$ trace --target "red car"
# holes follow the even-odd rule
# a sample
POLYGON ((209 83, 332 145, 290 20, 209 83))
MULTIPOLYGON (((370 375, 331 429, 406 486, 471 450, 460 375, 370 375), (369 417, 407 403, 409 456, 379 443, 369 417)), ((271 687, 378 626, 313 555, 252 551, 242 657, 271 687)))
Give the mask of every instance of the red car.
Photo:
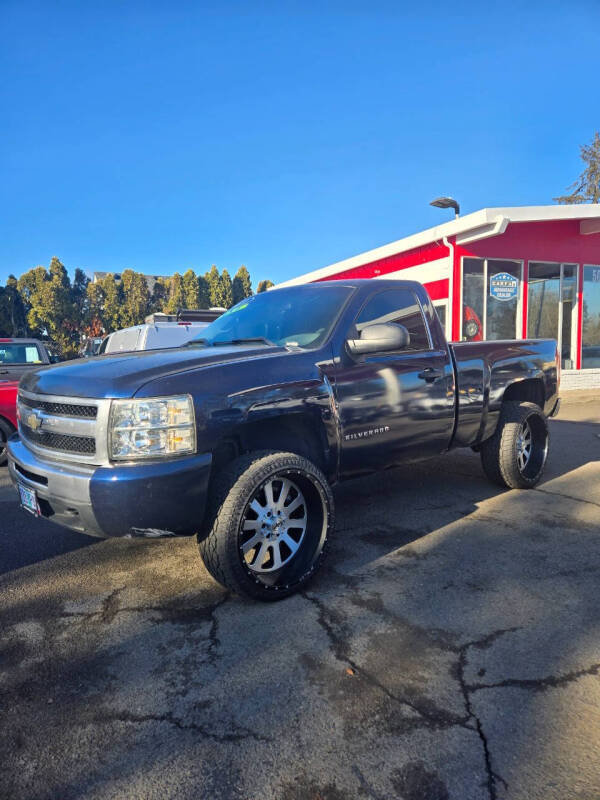
POLYGON ((6 448, 6 441, 17 428, 16 405, 18 381, 0 381, 0 466, 4 465, 7 459, 6 448))

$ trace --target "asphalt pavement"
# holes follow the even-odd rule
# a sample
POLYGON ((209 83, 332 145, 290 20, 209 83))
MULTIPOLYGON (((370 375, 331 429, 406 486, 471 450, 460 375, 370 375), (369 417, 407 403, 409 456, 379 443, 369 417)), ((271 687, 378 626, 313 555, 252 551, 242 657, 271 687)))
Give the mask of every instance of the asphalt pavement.
POLYGON ((337 533, 326 567, 303 594, 269 606, 226 594, 204 571, 193 540, 95 540, 61 530, 20 510, 4 469, 0 471, 0 756, 0 797, 15 800, 142 798, 278 800, 476 800, 598 800, 600 788, 600 394, 569 395, 558 419, 551 421, 551 451, 546 475, 537 490, 502 492, 485 480, 476 453, 461 452, 337 487, 337 533))

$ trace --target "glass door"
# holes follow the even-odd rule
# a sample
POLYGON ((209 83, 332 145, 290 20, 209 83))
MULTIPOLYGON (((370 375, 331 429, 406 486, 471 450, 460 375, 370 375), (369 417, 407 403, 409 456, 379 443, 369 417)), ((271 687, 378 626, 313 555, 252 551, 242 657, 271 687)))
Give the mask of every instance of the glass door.
POLYGON ((561 354, 562 368, 569 369, 575 368, 576 342, 575 330, 576 322, 576 265, 531 262, 529 266, 528 301, 528 336, 532 338, 551 338, 557 340, 561 354))

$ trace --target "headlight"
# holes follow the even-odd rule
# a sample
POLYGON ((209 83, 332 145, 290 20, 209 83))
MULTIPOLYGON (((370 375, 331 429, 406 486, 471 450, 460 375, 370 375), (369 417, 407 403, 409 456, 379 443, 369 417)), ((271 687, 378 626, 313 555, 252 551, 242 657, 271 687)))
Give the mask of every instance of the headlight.
POLYGON ((196 438, 195 419, 192 398, 188 395, 171 397, 113 400, 111 404, 109 432, 109 447, 110 457, 115 460, 124 460, 158 458, 192 453, 196 452, 196 438))

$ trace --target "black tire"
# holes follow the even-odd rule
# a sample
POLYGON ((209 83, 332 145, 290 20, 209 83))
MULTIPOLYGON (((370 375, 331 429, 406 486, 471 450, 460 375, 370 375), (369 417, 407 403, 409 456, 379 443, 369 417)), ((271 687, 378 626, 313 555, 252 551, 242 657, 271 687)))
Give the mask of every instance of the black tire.
POLYGON ((198 536, 199 551, 206 568, 219 583, 236 593, 266 601, 280 600, 303 588, 320 568, 327 551, 328 541, 334 525, 334 504, 331 490, 323 473, 309 460, 299 455, 287 452, 260 451, 243 455, 227 465, 212 483, 203 530, 198 536), (255 539, 257 545, 245 552, 255 539), (273 502, 269 506, 267 490, 273 502), (299 508, 288 512, 293 504, 299 508), (273 511, 281 503, 281 511, 273 511), (286 542, 298 549, 293 551, 286 542), (277 514, 284 516, 276 520, 277 514))
POLYGON ((14 433, 15 429, 9 422, 2 418, 0 418, 0 467, 5 465, 7 462, 7 448, 6 444, 9 437, 14 433))
POLYGON ((532 488, 539 482, 545 466, 549 444, 549 433, 546 419, 539 406, 528 402, 504 402, 502 408, 500 418, 494 435, 481 444, 481 458, 484 472, 491 481, 503 487, 522 489, 532 488), (529 455, 526 460, 523 444, 530 440, 529 455))

